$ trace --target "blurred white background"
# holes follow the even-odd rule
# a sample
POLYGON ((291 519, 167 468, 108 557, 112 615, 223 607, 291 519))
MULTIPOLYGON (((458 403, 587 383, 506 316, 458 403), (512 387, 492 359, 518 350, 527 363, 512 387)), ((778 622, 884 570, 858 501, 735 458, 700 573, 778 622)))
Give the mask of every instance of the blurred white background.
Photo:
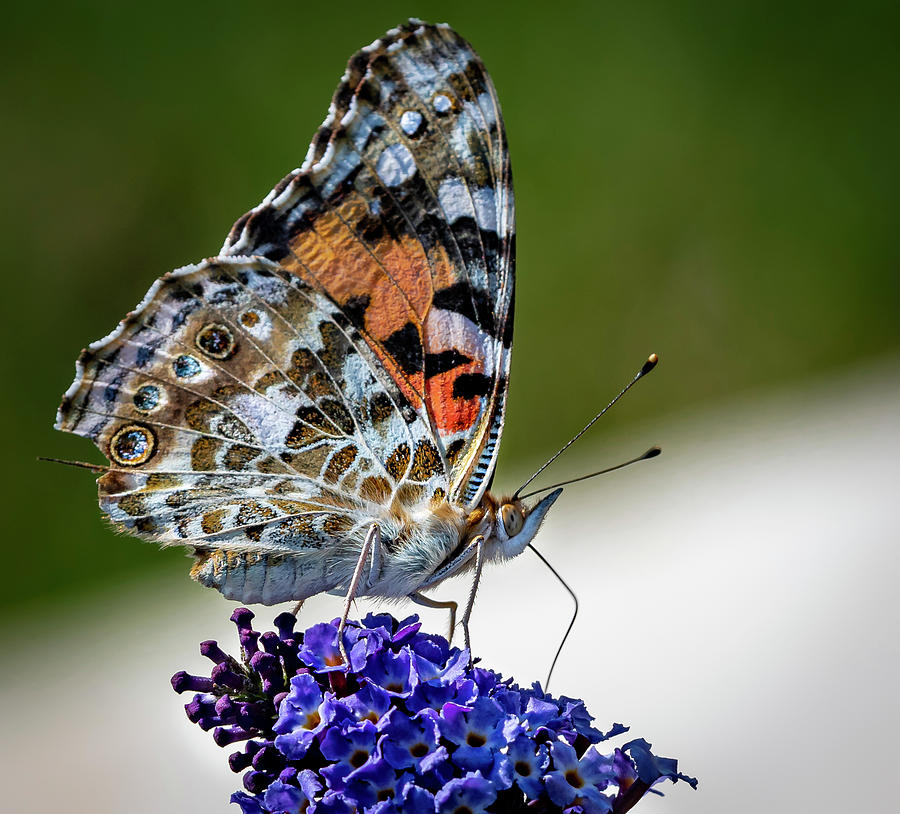
MULTIPOLYGON (((702 814, 772 811, 886 811, 897 751, 898 577, 900 558, 895 510, 900 472, 900 360, 892 358, 811 386, 671 419, 665 426, 637 426, 611 441, 598 426, 574 456, 547 474, 548 482, 633 456, 654 442, 665 447, 661 458, 565 491, 537 540, 540 549, 568 579, 582 601, 582 612, 553 679, 552 691, 584 698, 602 728, 621 720, 700 781, 700 789, 665 785, 666 798, 644 799, 635 811, 702 814)), ((81 605, 49 606, 5 634, 4 670, 0 674, 0 719, 3 723, 0 766, 4 811, 221 812, 240 782, 209 735, 188 723, 168 678, 178 669, 208 671, 196 648, 201 639, 216 638, 229 650, 237 649, 230 604, 185 578, 130 583, 81 605)), ((473 646, 486 665, 512 675, 522 684, 543 678, 571 610, 568 599, 553 578, 530 554, 486 572, 473 619, 473 646)), ((339 599, 319 599, 308 602, 300 618, 303 627, 339 613, 339 599)), ((267 629, 279 609, 256 608, 258 629, 267 629)), ((428 612, 425 627, 443 633, 445 616, 428 612)), ((465 584, 450 584, 435 595, 464 597, 465 584)))

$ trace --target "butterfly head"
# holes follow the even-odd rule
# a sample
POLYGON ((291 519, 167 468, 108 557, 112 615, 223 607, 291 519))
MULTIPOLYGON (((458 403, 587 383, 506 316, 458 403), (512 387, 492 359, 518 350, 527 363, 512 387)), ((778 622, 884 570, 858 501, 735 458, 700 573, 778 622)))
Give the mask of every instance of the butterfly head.
POLYGON ((532 506, 526 506, 524 501, 516 498, 500 501, 498 508, 494 515, 493 541, 498 547, 497 554, 502 558, 510 558, 519 555, 536 535, 548 511, 562 492, 561 488, 555 490, 532 506))
POLYGON ((500 560, 512 558, 520 554, 536 535, 549 509, 562 492, 560 487, 532 506, 525 505, 524 501, 518 498, 498 499, 488 492, 483 497, 480 504, 468 516, 459 534, 459 542, 420 587, 427 588, 475 564, 471 543, 478 537, 483 537, 485 542, 485 555, 488 560, 500 560))

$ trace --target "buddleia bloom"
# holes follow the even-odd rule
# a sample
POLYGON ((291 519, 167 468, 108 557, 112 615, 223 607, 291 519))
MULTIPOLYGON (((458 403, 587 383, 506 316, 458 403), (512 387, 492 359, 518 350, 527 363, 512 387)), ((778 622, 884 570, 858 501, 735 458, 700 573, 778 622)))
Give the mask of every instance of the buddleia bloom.
POLYGON ((199 650, 215 664, 207 678, 178 672, 171 681, 176 692, 194 692, 185 709, 190 720, 211 733, 218 746, 238 748, 229 755, 230 768, 243 774, 243 789, 230 797, 247 814, 393 814, 455 814, 459 812, 569 812, 573 814, 622 814, 662 780, 685 781, 696 788, 696 780, 679 772, 675 760, 655 756, 646 740, 632 740, 607 752, 597 746, 627 731, 620 723, 600 732, 581 700, 546 694, 537 683, 526 689, 490 670, 469 664, 469 652, 450 646, 444 638, 423 633, 416 615, 400 621, 385 613, 348 623, 343 635, 348 662, 343 662, 338 645, 338 620, 295 632, 296 617, 283 613, 275 619, 276 632, 259 633, 252 628, 253 613, 242 607, 233 614, 240 640, 240 657, 231 657, 213 641, 202 642, 199 650))

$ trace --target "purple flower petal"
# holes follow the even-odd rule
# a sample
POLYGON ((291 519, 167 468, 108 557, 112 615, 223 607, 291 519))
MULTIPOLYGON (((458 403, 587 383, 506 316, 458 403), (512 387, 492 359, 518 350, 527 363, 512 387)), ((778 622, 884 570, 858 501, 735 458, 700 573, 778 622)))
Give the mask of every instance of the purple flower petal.
POLYGON ((238 804, 242 810, 242 814, 268 814, 262 803, 260 798, 250 795, 242 791, 238 791, 231 794, 230 802, 238 804))
POLYGON ((573 747, 566 742, 558 741, 550 745, 553 768, 544 778, 544 783, 550 798, 555 804, 564 807, 575 805, 581 806, 586 814, 603 814, 611 809, 612 799, 602 793, 612 777, 614 761, 610 758, 601 756, 590 748, 580 760, 573 747))
POLYGON ((452 814, 463 808, 472 814, 481 814, 496 798, 496 790, 490 782, 477 773, 471 773, 462 778, 455 779, 451 781, 435 795, 435 802, 437 814, 452 814))
POLYGON ((393 768, 398 770, 412 768, 437 747, 438 732, 434 721, 426 718, 410 719, 403 710, 394 707, 379 727, 383 735, 380 741, 381 752, 384 758, 393 768))
POLYGON ((337 644, 337 626, 327 623, 322 623, 312 626, 304 635, 304 642, 299 652, 300 661, 316 671, 340 670, 345 668, 344 661, 337 644))
POLYGON ((415 677, 411 670, 412 663, 410 654, 406 649, 397 654, 387 650, 378 653, 370 659, 362 671, 363 675, 382 688, 392 696, 401 697, 408 697, 414 685, 415 677))
POLYGON ((282 740, 282 745, 293 744, 290 748, 294 759, 304 754, 313 734, 319 731, 324 726, 322 709, 323 695, 320 687, 311 674, 302 674, 291 679, 291 689, 280 705, 278 719, 272 727, 282 740))
POLYGON ((320 771, 331 789, 342 791, 345 787, 345 781, 353 772, 367 764, 375 755, 377 730, 371 722, 367 720, 360 723, 354 723, 346 729, 333 727, 326 731, 320 745, 322 756, 331 763, 320 771))
POLYGON ((525 734, 520 734, 510 745, 507 755, 510 761, 514 780, 528 798, 535 799, 540 795, 542 787, 541 778, 549 763, 549 757, 546 745, 537 744, 525 734))
POLYGON ((458 749, 453 754, 454 761, 465 770, 485 770, 492 765, 494 752, 507 744, 503 731, 505 719, 502 709, 496 702, 487 697, 478 697, 470 708, 450 703, 444 705, 439 722, 442 735, 457 745, 458 749))
POLYGON ((347 777, 346 796, 356 802, 360 808, 373 806, 376 802, 395 797, 402 779, 398 782, 397 773, 386 761, 375 759, 353 772, 347 777))
POLYGON ((369 681, 365 681, 360 689, 354 694, 341 699, 343 703, 358 720, 367 720, 377 724, 384 714, 391 709, 391 696, 377 685, 369 681))
POLYGON ((401 797, 402 811, 406 814, 434 814, 435 810, 435 802, 433 794, 421 787, 410 783, 405 786, 401 793, 401 797))
POLYGON ((678 772, 677 767, 677 760, 669 758, 661 758, 651 754, 651 745, 645 739, 636 739, 622 746, 622 751, 630 755, 635 763, 639 779, 651 786, 662 779, 681 780, 696 788, 698 783, 696 779, 678 772))
POLYGON ((268 811, 289 814, 299 814, 302 804, 309 802, 309 798, 299 787, 283 783, 279 780, 275 780, 266 790, 263 796, 265 807, 268 811))
POLYGON ((316 805, 315 810, 316 814, 356 814, 357 808, 340 793, 336 792, 328 792, 316 805))

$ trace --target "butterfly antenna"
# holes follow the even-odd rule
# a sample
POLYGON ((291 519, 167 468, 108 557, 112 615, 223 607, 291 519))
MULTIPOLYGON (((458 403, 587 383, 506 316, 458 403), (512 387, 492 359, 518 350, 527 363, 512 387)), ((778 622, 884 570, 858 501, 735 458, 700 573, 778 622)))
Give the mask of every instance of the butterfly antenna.
POLYGON ((642 367, 622 390, 573 437, 525 481, 516 491, 512 499, 518 499, 521 492, 545 470, 573 444, 590 429, 597 420, 602 416, 617 402, 642 378, 655 368, 659 360, 657 354, 652 353, 642 367))
POLYGON ((570 595, 574 603, 574 611, 570 621, 552 661, 544 687, 545 691, 549 690, 550 681, 556 664, 566 642, 577 618, 579 608, 579 604, 577 596, 568 584, 542 554, 537 550, 535 546, 529 543, 528 546, 556 578, 570 595))
POLYGON ((37 460, 47 462, 51 462, 90 470, 96 473, 108 471, 109 467, 85 462, 62 459, 51 457, 38 456, 37 460))
POLYGON ((654 446, 641 455, 625 462, 604 469, 596 472, 584 475, 549 486, 541 487, 523 495, 518 496, 519 499, 525 499, 541 492, 546 491, 588 479, 624 468, 632 464, 658 456, 662 451, 660 447, 654 446))

